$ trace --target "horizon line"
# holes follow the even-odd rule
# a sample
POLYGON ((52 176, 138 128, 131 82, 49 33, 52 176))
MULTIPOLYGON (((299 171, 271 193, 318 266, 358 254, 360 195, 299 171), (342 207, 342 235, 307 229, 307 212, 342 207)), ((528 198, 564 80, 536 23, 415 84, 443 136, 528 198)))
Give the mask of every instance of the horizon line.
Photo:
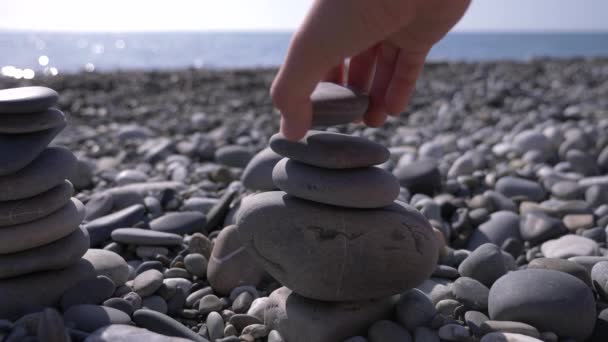
MULTIPOLYGON (((157 30, 148 30, 144 29, 136 30, 85 30, 55 29, 28 29, 0 27, 0 32, 29 33, 65 33, 82 34, 86 33, 91 34, 132 34, 155 33, 279 33, 292 34, 296 29, 276 29, 270 28, 266 29, 262 28, 248 29, 244 28, 228 29, 179 29, 157 30)), ((608 34, 608 30, 604 29, 599 30, 589 29, 574 29, 570 30, 556 29, 459 29, 448 32, 448 34, 486 34, 484 33, 493 34, 566 34, 578 33, 595 34, 608 34)))

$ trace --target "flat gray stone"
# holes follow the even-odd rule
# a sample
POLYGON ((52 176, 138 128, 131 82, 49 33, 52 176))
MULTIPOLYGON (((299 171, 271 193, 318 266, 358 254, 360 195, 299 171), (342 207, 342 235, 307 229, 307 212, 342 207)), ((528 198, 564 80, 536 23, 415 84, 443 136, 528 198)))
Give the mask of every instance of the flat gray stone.
POLYGON ((544 340, 539 339, 529 336, 521 334, 514 333, 498 332, 493 332, 485 335, 481 338, 480 342, 541 342, 544 340))
POLYGON ((541 251, 546 258, 562 258, 566 259, 571 257, 580 256, 600 256, 601 254, 597 242, 588 238, 576 235, 572 235, 565 235, 557 239, 550 240, 545 242, 541 245, 541 251))
POLYGON ((54 108, 44 111, 36 113, 4 114, 0 114, 0 133, 11 134, 18 134, 38 132, 54 128, 65 126, 66 122, 65 115, 60 111, 54 108))
POLYGON ((87 332, 92 332, 99 328, 113 324, 132 324, 130 317, 122 311, 109 307, 87 304, 71 306, 64 314, 64 318, 66 322, 71 322, 75 324, 75 328, 87 332))
POLYGON ((84 280, 67 290, 63 295, 60 302, 61 307, 64 312, 71 306, 85 304, 100 304, 105 300, 111 297, 114 292, 116 287, 112 280, 105 276, 97 276, 99 277, 84 280))
POLYGON ((595 299, 592 291, 584 282, 573 276, 559 271, 538 269, 529 269, 510 272, 497 280, 490 290, 489 299, 489 317, 494 320, 513 321, 527 323, 542 331, 551 331, 562 337, 568 337, 582 341, 591 335, 596 319, 596 308, 595 299))
POLYGON ((158 342, 187 342, 191 341, 190 339, 168 336, 156 333, 149 330, 129 325, 119 324, 113 324, 97 329, 85 339, 85 342, 130 342, 135 341, 158 342))
POLYGON ((499 211, 491 214, 490 219, 482 224, 474 231, 467 244, 467 250, 473 250, 485 243, 492 243, 501 247, 505 240, 509 238, 513 238, 520 239, 520 233, 519 229, 520 221, 520 217, 515 213, 508 211, 499 211))
POLYGON ((0 241, 3 241, 0 245, 0 254, 9 254, 23 251, 48 244, 64 237, 77 230, 84 217, 84 205, 73 197, 70 202, 61 209, 39 220, 17 225, 9 226, 0 228, 0 241))
POLYGON ((218 148, 215 152, 215 159, 219 164, 231 167, 242 168, 246 167, 249 162, 254 156, 252 152, 249 148, 243 146, 237 145, 228 145, 218 148))
POLYGON ((559 271, 572 275, 578 278, 584 282, 591 287, 591 280, 589 272, 585 267, 573 261, 568 260, 564 259, 554 258, 536 258, 529 262, 528 269, 547 269, 559 271))
POLYGON ((311 166, 285 158, 275 166, 273 173, 273 181, 278 188, 295 197, 332 205, 354 208, 378 208, 387 206, 392 204, 399 194, 400 188, 398 180, 389 172, 377 167, 371 167, 341 170, 327 169, 311 166))
POLYGON ((139 204, 133 205, 118 211, 95 219, 89 222, 84 225, 85 229, 89 232, 91 241, 91 246, 95 247, 99 245, 110 238, 113 231, 119 228, 134 226, 137 223, 145 216, 145 209, 143 205, 139 204))
POLYGON ((382 164, 388 160, 390 156, 389 150, 384 146, 370 140, 360 137, 337 133, 311 130, 300 140, 295 142, 288 140, 280 133, 273 135, 269 142, 270 148, 278 154, 293 160, 307 164, 324 168, 335 169, 354 168, 365 167, 382 164))
POLYGON ((28 313, 39 312, 44 308, 56 306, 64 293, 68 289, 85 279, 97 277, 93 263, 81 258, 76 264, 63 269, 50 271, 38 272, 8 279, 4 279, 0 280, 0 317, 14 320, 28 313))
POLYGON ((59 270, 77 263, 86 252, 89 247, 89 238, 86 230, 81 229, 77 229, 65 237, 59 239, 46 245, 16 253, 0 255, 0 279, 3 279, 41 271, 59 270))
POLYGON ((489 289, 480 282, 472 278, 466 277, 459 277, 452 285, 451 288, 455 298, 457 300, 463 304, 468 308, 481 311, 486 311, 488 304, 489 289))
POLYGON ((38 157, 49 144, 61 131, 65 126, 65 122, 63 125, 53 128, 33 133, 15 134, 8 134, 0 133, 0 176, 8 175, 16 172, 24 168, 38 157), (18 150, 21 153, 13 153, 18 150))
POLYGON ((126 261, 119 255, 110 251, 99 249, 89 249, 83 257, 85 259, 89 261, 95 268, 96 275, 104 275, 111 279, 117 287, 125 284, 128 279, 129 271, 126 261))
POLYGON ((114 241, 125 244, 143 245, 166 246, 177 246, 181 245, 183 239, 182 236, 176 234, 139 228, 120 228, 112 231, 111 236, 114 241))
POLYGON ((329 82, 320 82, 316 87, 310 97, 312 104, 312 126, 327 126, 347 124, 362 118, 367 110, 369 103, 369 97, 352 89, 329 82))
POLYGON ((543 200, 546 194, 545 191, 540 184, 533 181, 516 177, 508 176, 499 179, 495 186, 496 191, 510 198, 521 198, 535 202, 539 202, 543 200))
POLYGON ((114 202, 112 194, 106 191, 94 194, 93 194, 85 205, 86 212, 85 217, 85 221, 91 221, 95 219, 106 215, 110 213, 114 206, 114 202))
POLYGON ((217 293, 227 295, 235 288, 242 285, 249 285, 258 286, 264 277, 265 272, 247 252, 239 239, 237 227, 233 225, 222 229, 216 239, 207 268, 207 279, 210 284, 217 293))
POLYGON ((58 210, 63 207, 69 202, 74 189, 70 182, 64 180, 64 182, 40 194, 33 197, 10 201, 0 202, 0 227, 8 226, 30 222, 40 219, 58 210))
POLYGON ((197 334, 179 322, 169 316, 163 314, 155 311, 145 309, 141 309, 134 312, 133 319, 136 325, 164 335, 186 338, 198 342, 209 342, 208 340, 197 334))
POLYGON ((151 221, 149 224, 151 230, 176 234, 192 234, 198 232, 206 232, 205 226, 206 222, 206 216, 199 212, 171 212, 173 213, 168 213, 151 221))
MULTIPOLYGON (((76 166, 77 160, 75 156, 67 149, 62 147, 50 147, 40 151, 40 155, 32 161, 25 164, 16 172, 8 175, 0 171, 3 176, 0 176, 0 202, 29 198, 35 196, 51 189, 64 182, 67 177, 76 166)), ((14 151, 21 151, 21 147, 17 147, 6 152, 15 155, 14 151)), ((0 139, 0 145, 2 144, 1 137, 0 139)))
POLYGON ((392 295, 417 286, 433 272, 438 258, 438 242, 428 221, 416 210, 399 202, 382 209, 359 210, 325 205, 298 199, 283 192, 266 192, 254 196, 239 216, 237 225, 240 239, 253 257, 277 280, 297 293, 308 298, 331 301, 359 300, 392 295))
POLYGON ((389 318, 392 314, 397 296, 386 297, 378 299, 354 302, 325 302, 308 299, 294 293, 285 286, 273 291, 268 299, 268 303, 264 318, 265 324, 271 329, 277 330, 286 341, 293 342, 331 342, 342 341, 350 337, 358 335, 365 335, 368 327, 376 321, 389 318))
POLYGON ((30 86, 26 87, 11 88, 0 90, 0 114, 13 114, 39 112, 48 109, 56 104, 59 96, 57 92, 50 88, 38 86, 30 86))
POLYGON ((274 167, 283 157, 267 147, 256 154, 249 162, 245 168, 241 177, 241 181, 246 188, 250 190, 269 191, 277 189, 272 180, 272 172, 274 167))

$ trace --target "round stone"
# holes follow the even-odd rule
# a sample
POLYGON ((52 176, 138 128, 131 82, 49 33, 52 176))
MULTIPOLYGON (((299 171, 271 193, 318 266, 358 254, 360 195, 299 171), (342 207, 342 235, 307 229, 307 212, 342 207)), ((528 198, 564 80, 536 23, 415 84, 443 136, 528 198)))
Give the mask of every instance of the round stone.
POLYGON ((312 126, 327 126, 347 124, 362 118, 367 110, 369 103, 369 97, 353 89, 329 82, 320 82, 316 87, 310 97, 312 104, 312 126))
POLYGON ((540 243, 549 239, 557 237, 567 232, 567 230, 562 221, 558 219, 541 212, 534 211, 525 214, 521 220, 520 231, 521 236, 524 240, 529 241, 534 244, 540 243))
POLYGON ((73 187, 70 182, 66 181, 56 186, 51 189, 33 197, 12 201, 0 202, 0 227, 25 223, 37 220, 54 212, 65 206, 70 200, 73 191, 73 187))
POLYGON ((499 247, 489 242, 478 247, 468 256, 460 264, 458 268, 458 272, 462 276, 472 278, 489 287, 500 277, 507 273, 508 269, 504 258, 503 253, 499 247))
POLYGON ((273 181, 278 188, 296 197, 320 203, 353 208, 376 208, 388 206, 398 197, 400 189, 399 182, 392 174, 380 168, 375 167, 341 170, 325 169, 308 165, 285 158, 276 165, 273 171, 273 181))
POLYGON ((162 273, 155 269, 150 269, 136 276, 133 282, 133 290, 141 296, 143 297, 152 295, 154 293, 160 288, 163 283, 164 278, 162 273))
POLYGON ((362 300, 395 294, 418 285, 432 274, 438 258, 438 242, 429 223, 419 212, 405 204, 397 203, 382 209, 359 210, 325 205, 298 199, 283 192, 266 192, 254 196, 239 216, 237 225, 240 239, 253 257, 277 280, 297 293, 308 298, 330 301, 362 300))
POLYGON ((13 134, 33 133, 64 126, 66 125, 65 115, 57 109, 52 108, 45 111, 34 113, 6 114, 0 114, 0 133, 13 134))
POLYGON ((3 241, 0 245, 0 254, 7 254, 19 252, 45 245, 62 238, 77 230, 84 217, 84 205, 74 197, 70 202, 61 209, 39 220, 17 225, 9 226, 0 228, 0 241, 3 241))
POLYGON ((411 289, 401 295, 395 309, 396 315, 396 320, 409 331, 413 331, 417 327, 425 325, 430 322, 437 312, 434 305, 426 295, 421 291, 417 289, 411 289))
POLYGON ((401 184, 409 190, 412 194, 419 193, 430 195, 432 195, 441 188, 441 176, 436 161, 432 159, 422 159, 406 163, 401 163, 393 170, 393 174, 397 177, 401 184))
POLYGON ((255 155, 248 163, 241 177, 241 181, 246 188, 250 190, 269 191, 277 189, 272 180, 272 172, 274 167, 283 157, 269 148, 265 148, 255 155))
POLYGON ((287 139, 280 133, 273 135, 269 142, 270 148, 280 155, 302 163, 323 168, 336 169, 355 168, 366 167, 381 164, 387 161, 390 156, 390 152, 386 147, 365 138, 344 134, 311 130, 301 140, 293 142, 287 139))
POLYGON ((471 309, 482 311, 486 311, 488 304, 489 289, 480 282, 472 278, 466 277, 463 276, 457 279, 452 285, 452 292, 454 295, 455 299, 471 309))
POLYGON ((582 341, 591 335, 595 323, 596 315, 595 299, 592 291, 584 282, 573 276, 559 271, 538 269, 529 269, 510 272, 497 280, 490 290, 488 307, 491 320, 498 320, 523 322, 531 325, 542 331, 551 331, 562 337, 568 337, 582 341))
POLYGON ((546 258, 562 258, 566 259, 571 257, 580 256, 599 256, 601 253, 597 242, 588 238, 576 235, 565 235, 560 238, 544 242, 541 246, 541 251, 546 258))
POLYGON ((277 330, 286 341, 293 342, 331 342, 342 341, 350 337, 358 335, 365 335, 368 327, 377 321, 390 318, 392 314, 397 296, 385 297, 377 299, 352 302, 326 302, 308 299, 294 293, 285 286, 273 291, 268 300, 267 310, 265 310, 264 321, 269 328, 277 330))
POLYGON ((92 332, 101 327, 113 324, 132 324, 130 317, 122 311, 109 307, 87 304, 71 306, 68 310, 64 312, 64 319, 68 322, 72 322, 77 329, 87 332, 92 332))
POLYGON ((172 213, 168 213, 151 221, 149 225, 152 230, 178 234, 190 234, 198 232, 205 232, 206 216, 199 212, 174 212, 172 213))
POLYGON ((99 249, 88 249, 83 258, 89 261, 95 268, 96 275, 104 275, 111 279, 117 287, 125 284, 128 279, 129 271, 126 261, 119 255, 110 251, 99 249))
POLYGON ((490 217, 490 219, 479 226, 472 234, 467 244, 467 250, 474 250, 483 244, 484 244, 489 242, 501 247, 505 240, 511 238, 520 239, 520 233, 519 229, 520 221, 520 217, 515 213, 508 211, 499 211, 493 213, 490 217))
POLYGON ((89 238, 86 230, 81 229, 77 229, 65 237, 59 239, 46 245, 16 253, 0 255, 0 279, 8 278, 46 270, 59 270, 77 263, 86 252, 89 247, 89 238))
POLYGON ((192 253, 187 255, 184 259, 184 264, 187 270, 192 274, 196 276, 201 278, 206 276, 207 267, 208 261, 206 257, 201 254, 196 253, 192 253))
POLYGON ((40 112, 45 110, 55 105, 58 99, 58 93, 52 89, 46 87, 36 86, 31 86, 27 87, 23 87, 6 89, 0 90, 0 114, 14 114, 40 112))
POLYGON ((247 252, 239 239, 238 234, 237 227, 233 225, 222 229, 215 241, 207 268, 207 279, 213 288, 217 293, 225 295, 230 294, 233 289, 242 285, 251 285, 258 286, 264 277, 265 273, 251 257, 247 252))
POLYGON ((139 228, 120 228, 112 231, 111 236, 114 241, 125 244, 142 245, 169 246, 179 246, 182 242, 182 236, 176 234, 139 228))
POLYGON ((601 297, 605 299, 608 298, 608 261, 602 261, 594 265, 591 271, 591 278, 593 281, 593 286, 601 297))
MULTIPOLYGON (((62 147, 51 147, 44 150, 39 156, 26 166, 18 171, 9 175, 0 176, 0 202, 29 198, 33 197, 51 189, 64 182, 67 177, 76 165, 77 161, 76 157, 67 149, 62 147)), ((10 150, 10 154, 20 154, 13 151, 22 150, 18 148, 10 150)))

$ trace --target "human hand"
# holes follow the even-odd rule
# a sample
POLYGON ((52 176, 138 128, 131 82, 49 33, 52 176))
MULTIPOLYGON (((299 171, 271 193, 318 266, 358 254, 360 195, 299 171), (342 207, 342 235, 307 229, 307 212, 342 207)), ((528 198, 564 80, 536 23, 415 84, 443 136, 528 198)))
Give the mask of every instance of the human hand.
POLYGON ((404 109, 408 102, 427 55, 432 46, 444 36, 463 15, 471 0, 316 0, 303 23, 292 39, 285 62, 280 69, 271 88, 271 95, 274 103, 281 113, 281 131, 288 139, 297 140, 303 137, 311 126, 312 107, 310 95, 320 80, 344 84, 345 80, 344 59, 350 58, 347 81, 347 85, 368 93, 370 97, 370 104, 363 121, 369 126, 377 127, 383 124, 388 115, 397 115, 404 109))

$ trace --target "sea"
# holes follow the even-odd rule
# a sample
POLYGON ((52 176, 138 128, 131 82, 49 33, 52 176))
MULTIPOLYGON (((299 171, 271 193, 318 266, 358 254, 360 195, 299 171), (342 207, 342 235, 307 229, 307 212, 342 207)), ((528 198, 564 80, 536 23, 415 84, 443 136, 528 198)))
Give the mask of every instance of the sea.
MULTIPOLYGON (((88 33, 0 31, 0 75, 18 78, 32 78, 42 75, 54 76, 63 73, 126 70, 165 70, 191 68, 226 69, 277 67, 284 59, 292 32, 196 32, 88 33)), ((449 34, 432 49, 429 56, 430 61, 468 61, 527 60, 546 57, 559 58, 608 56, 608 32, 604 33, 467 33, 460 32, 449 34)))

